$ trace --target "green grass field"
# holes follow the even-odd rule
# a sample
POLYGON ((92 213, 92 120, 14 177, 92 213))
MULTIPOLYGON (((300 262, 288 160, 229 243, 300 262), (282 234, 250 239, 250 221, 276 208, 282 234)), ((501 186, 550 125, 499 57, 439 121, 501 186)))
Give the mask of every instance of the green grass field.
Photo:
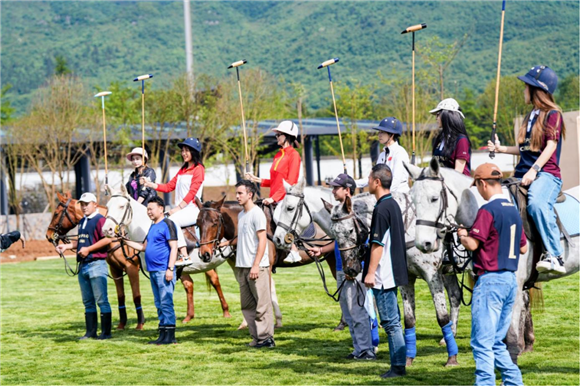
MULTIPOLYGON (((279 269, 275 277, 280 303, 284 317, 284 327, 275 331, 277 348, 262 351, 245 347, 249 339, 248 332, 235 330, 241 320, 237 284, 229 267, 220 268, 222 286, 233 317, 224 320, 215 292, 206 292, 203 276, 197 274, 196 319, 186 325, 179 325, 177 331, 178 345, 152 347, 144 343, 156 336, 157 321, 150 285, 142 275, 143 304, 148 321, 144 331, 134 331, 136 319, 128 300, 129 328, 121 332, 113 331, 113 340, 80 342, 75 339, 84 333, 83 307, 76 278, 66 277, 60 260, 5 265, 1 266, 1 380, 2 385, 17 384, 340 384, 385 384, 379 375, 388 368, 388 347, 385 333, 381 330, 381 343, 378 361, 361 363, 341 359, 352 350, 349 332, 332 332, 340 316, 339 306, 325 295, 315 267, 311 266, 289 270, 279 269)), ((519 363, 526 384, 558 384, 579 385, 579 313, 578 274, 571 277, 544 284, 545 310, 534 314, 536 338, 535 351, 520 358, 519 363)), ((474 363, 469 346, 470 310, 465 307, 461 310, 458 337, 460 367, 444 368, 446 349, 438 345, 441 335, 426 285, 418 280, 417 319, 418 355, 406 378, 391 380, 389 384, 473 384, 474 363)), ((185 296, 179 282, 175 300, 178 319, 185 315, 185 296)), ((118 320, 114 284, 109 281, 109 295, 114 311, 114 326, 118 320)))

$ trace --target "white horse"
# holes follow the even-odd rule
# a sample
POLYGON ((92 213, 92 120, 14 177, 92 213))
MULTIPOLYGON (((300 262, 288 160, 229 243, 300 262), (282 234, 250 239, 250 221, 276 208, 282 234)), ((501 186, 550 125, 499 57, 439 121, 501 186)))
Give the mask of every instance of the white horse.
MULTIPOLYGON (((434 252, 440 248, 440 236, 437 231, 436 224, 444 224, 449 221, 469 227, 473 224, 480 204, 485 202, 474 188, 470 189, 473 179, 451 169, 441 168, 434 158, 428 167, 422 169, 412 165, 405 165, 410 174, 415 181, 411 193, 417 210, 425 225, 417 225, 415 242, 417 247, 428 252, 434 252)), ((519 291, 514 306, 511 326, 506 339, 510 354, 515 363, 521 351, 520 342, 523 334, 522 327, 525 323, 522 319, 525 315, 525 301, 527 297, 523 292, 523 286, 532 273, 533 244, 528 241, 528 253, 521 254, 516 275, 519 291)), ((575 236, 571 239, 573 246, 562 240, 564 252, 563 258, 565 262, 566 276, 579 272, 579 237, 575 236)), ((547 281, 563 277, 563 275, 541 273, 536 281, 540 282, 547 281)))
MULTIPOLYGON (((124 227, 130 240, 142 243, 145 239, 151 225, 151 221, 147 214, 146 207, 136 201, 128 194, 124 185, 121 185, 119 192, 113 192, 108 188, 109 193, 111 197, 107 205, 108 211, 108 215, 103 227, 103 234, 110 237, 115 236, 119 229, 118 227, 124 227)), ((225 247, 222 253, 215 254, 209 262, 202 261, 196 247, 189 254, 192 264, 183 268, 183 274, 194 274, 206 272, 214 269, 226 262, 230 264, 231 268, 235 271, 234 261, 227 258, 231 255, 229 247, 225 247)), ((271 283, 273 303, 277 326, 282 326, 282 315, 278 303, 274 285, 271 283)), ((239 328, 245 328, 247 325, 245 319, 239 328)))
MULTIPOLYGON (((443 332, 444 337, 439 344, 447 344, 449 354, 446 366, 457 365, 456 345, 454 341, 460 305, 460 291, 456 279, 441 273, 441 257, 439 253, 422 253, 415 247, 407 248, 407 261, 409 276, 409 284, 401 287, 401 296, 403 300, 405 331, 405 336, 407 347, 407 365, 411 365, 416 355, 415 312, 415 299, 414 284, 418 276, 426 281, 431 292, 438 322, 443 332), (445 289, 447 289, 451 306, 451 319, 449 316, 445 296, 445 289)), ((296 185, 292 186, 284 182, 286 193, 284 200, 279 203, 280 217, 273 239, 278 248, 288 249, 292 246, 289 242, 300 235, 312 221, 316 222, 329 236, 334 238, 330 209, 337 204, 330 189, 318 187, 305 187, 302 179, 296 185), (294 237, 287 238, 287 233, 291 233, 294 237), (325 200, 330 206, 325 207, 325 200)), ((369 228, 376 199, 373 195, 366 193, 354 196, 352 200, 353 209, 357 216, 366 221, 369 228)), ((407 205, 403 196, 396 196, 396 200, 402 200, 400 205, 407 210, 402 210, 405 223, 408 224, 406 238, 408 242, 412 241, 414 234, 415 215, 411 205, 407 205)))

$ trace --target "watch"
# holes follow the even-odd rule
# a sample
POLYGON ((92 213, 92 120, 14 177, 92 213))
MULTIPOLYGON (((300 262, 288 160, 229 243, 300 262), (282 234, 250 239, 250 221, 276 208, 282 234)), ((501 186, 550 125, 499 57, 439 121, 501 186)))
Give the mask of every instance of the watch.
POLYGON ((172 267, 167 267, 167 269, 173 272, 174 270, 174 268, 172 267))
POLYGON ((538 172, 542 169, 538 166, 540 165, 534 164, 532 167, 532 169, 536 171, 537 172, 538 172))

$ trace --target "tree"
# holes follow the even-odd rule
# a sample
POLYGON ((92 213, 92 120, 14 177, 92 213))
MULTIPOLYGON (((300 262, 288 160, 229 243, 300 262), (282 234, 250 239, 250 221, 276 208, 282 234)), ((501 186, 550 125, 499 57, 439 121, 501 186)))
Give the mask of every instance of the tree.
POLYGON ((561 80, 557 90, 557 97, 556 101, 561 107, 565 111, 576 111, 580 109, 580 77, 577 75, 572 73, 565 77, 561 80))
POLYGON ((12 115, 14 112, 14 108, 11 107, 11 103, 9 99, 5 96, 12 87, 13 86, 9 84, 5 84, 2 88, 0 92, 1 105, 0 114, 0 124, 4 125, 12 119, 12 115))
POLYGON ((71 74, 71 71, 67 64, 65 57, 59 54, 55 56, 56 65, 55 66, 55 75, 58 76, 67 75, 71 74))

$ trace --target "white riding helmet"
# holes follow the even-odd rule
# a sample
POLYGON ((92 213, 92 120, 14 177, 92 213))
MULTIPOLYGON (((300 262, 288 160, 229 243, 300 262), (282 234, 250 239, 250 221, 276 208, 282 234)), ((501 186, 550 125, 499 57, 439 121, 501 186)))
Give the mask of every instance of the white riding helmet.
POLYGON ((465 115, 461 112, 460 107, 458 103, 455 99, 451 98, 447 98, 439 102, 439 103, 435 109, 430 110, 430 114, 435 114, 442 110, 452 111, 457 112, 461 115, 461 117, 465 119, 465 115))
POLYGON ((277 132, 278 132, 290 135, 294 137, 298 137, 298 128, 296 124, 294 122, 290 121, 283 121, 275 128, 271 130, 277 132))
POLYGON ((128 153, 126 157, 128 161, 132 162, 132 156, 135 155, 139 155, 147 161, 148 160, 148 156, 147 151, 143 152, 143 149, 140 147, 136 147, 129 153, 128 153))

